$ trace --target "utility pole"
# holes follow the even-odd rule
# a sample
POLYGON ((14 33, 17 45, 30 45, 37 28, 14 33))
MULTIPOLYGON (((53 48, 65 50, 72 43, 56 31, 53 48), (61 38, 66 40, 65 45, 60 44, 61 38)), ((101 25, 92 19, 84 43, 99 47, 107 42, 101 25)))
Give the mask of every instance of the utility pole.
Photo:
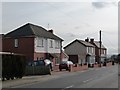
POLYGON ((100 55, 99 62, 101 68, 101 44, 102 46, 101 37, 101 29, 99 33, 100 35, 100 50, 99 57, 100 55))

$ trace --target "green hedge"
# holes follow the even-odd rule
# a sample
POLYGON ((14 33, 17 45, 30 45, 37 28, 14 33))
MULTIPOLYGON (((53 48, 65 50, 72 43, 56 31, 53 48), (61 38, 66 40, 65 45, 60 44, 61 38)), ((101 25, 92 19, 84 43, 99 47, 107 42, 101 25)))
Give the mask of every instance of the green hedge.
POLYGON ((51 74, 51 72, 49 66, 26 66, 25 76, 26 75, 42 75, 51 74))
POLYGON ((25 73, 26 61, 26 60, 25 56, 20 55, 6 54, 2 54, 2 80, 8 79, 6 80, 17 78, 22 78, 25 73))

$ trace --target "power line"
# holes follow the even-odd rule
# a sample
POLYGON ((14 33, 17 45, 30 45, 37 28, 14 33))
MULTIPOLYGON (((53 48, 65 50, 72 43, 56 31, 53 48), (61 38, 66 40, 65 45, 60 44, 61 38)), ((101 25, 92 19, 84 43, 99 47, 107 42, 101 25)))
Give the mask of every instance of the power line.
MULTIPOLYGON (((109 45, 114 46, 114 45, 106 36, 108 35, 103 34, 103 35, 106 40, 106 42, 110 43, 109 44, 109 45)), ((119 50, 118 49, 111 47, 111 49, 115 50, 119 50)))

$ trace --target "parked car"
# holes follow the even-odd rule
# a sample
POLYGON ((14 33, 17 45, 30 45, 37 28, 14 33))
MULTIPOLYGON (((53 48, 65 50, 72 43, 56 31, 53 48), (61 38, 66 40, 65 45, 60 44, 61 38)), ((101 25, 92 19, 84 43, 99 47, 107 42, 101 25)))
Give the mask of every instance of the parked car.
POLYGON ((59 65, 59 69, 61 72, 63 68, 64 69, 69 70, 70 69, 69 66, 74 64, 73 63, 72 61, 62 61, 59 65))
POLYGON ((44 60, 46 66, 47 64, 50 68, 52 72, 53 70, 53 62, 51 60, 47 59, 44 60))
POLYGON ((26 66, 26 74, 24 75, 41 75, 50 74, 51 76, 51 61, 47 59, 45 60, 39 60, 31 62, 26 66))

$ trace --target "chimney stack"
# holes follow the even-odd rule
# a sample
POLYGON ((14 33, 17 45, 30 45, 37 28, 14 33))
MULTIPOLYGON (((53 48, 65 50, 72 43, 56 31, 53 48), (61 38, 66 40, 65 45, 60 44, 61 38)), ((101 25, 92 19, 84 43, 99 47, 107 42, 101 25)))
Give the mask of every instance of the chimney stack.
POLYGON ((84 40, 87 42, 89 42, 89 38, 87 36, 87 39, 84 40))
POLYGON ((90 42, 93 43, 94 43, 94 39, 90 39, 90 42))
POLYGON ((51 30, 49 30, 47 31, 53 33, 53 32, 52 28, 51 30))

